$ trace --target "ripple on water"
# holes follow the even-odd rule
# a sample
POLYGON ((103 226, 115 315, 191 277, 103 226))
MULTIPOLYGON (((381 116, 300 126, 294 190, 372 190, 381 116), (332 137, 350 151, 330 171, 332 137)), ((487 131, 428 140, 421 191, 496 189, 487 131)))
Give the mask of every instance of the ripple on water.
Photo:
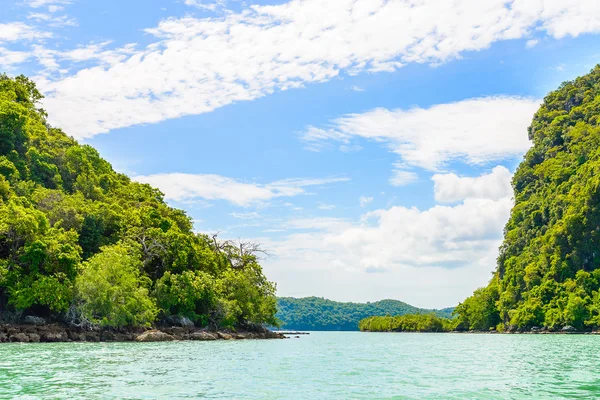
POLYGON ((123 398, 134 399, 175 398, 272 399, 308 398, 321 399, 348 399, 479 398, 483 399, 562 398, 600 398, 600 374, 597 368, 600 351, 600 337, 588 335, 485 335, 407 334, 318 332, 297 340, 148 343, 98 343, 0 344, 0 398, 75 398, 98 399, 123 398))

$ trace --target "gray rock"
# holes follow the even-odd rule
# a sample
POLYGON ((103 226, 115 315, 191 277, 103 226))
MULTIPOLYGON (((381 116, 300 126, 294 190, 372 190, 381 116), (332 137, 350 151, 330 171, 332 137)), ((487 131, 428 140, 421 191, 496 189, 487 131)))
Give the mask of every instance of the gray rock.
POLYGON ((167 318, 167 322, 174 326, 176 326, 188 328, 192 328, 195 326, 193 322, 188 318, 183 316, 170 316, 167 318))
POLYGON ((42 332, 41 341, 46 342, 65 342, 69 340, 67 333, 63 331, 50 331, 46 332, 42 332))
POLYGON ((155 342, 172 341, 176 339, 173 336, 163 332, 156 330, 149 330, 137 336, 135 340, 138 342, 155 342))
POLYGON ((217 332, 217 334, 220 339, 227 340, 232 340, 233 338, 234 337, 230 334, 222 332, 217 332))
POLYGON ((29 342, 29 338, 26 334, 22 333, 15 333, 17 334, 12 334, 9 339, 10 342, 22 342, 26 343, 29 342))
POLYGON ((577 331, 573 326, 567 325, 561 329, 561 332, 566 333, 570 333, 577 332, 577 331))
POLYGON ((191 340, 204 341, 209 341, 218 339, 212 334, 208 332, 200 331, 202 332, 195 332, 189 335, 189 339, 191 340))
POLYGON ((36 316, 28 315, 30 316, 26 316, 23 321, 24 321, 25 324, 35 325, 39 326, 44 325, 46 324, 46 320, 43 318, 41 318, 36 316))
POLYGON ((29 339, 29 342, 31 342, 35 343, 40 342, 40 335, 39 335, 35 333, 31 333, 27 334, 27 335, 29 339))

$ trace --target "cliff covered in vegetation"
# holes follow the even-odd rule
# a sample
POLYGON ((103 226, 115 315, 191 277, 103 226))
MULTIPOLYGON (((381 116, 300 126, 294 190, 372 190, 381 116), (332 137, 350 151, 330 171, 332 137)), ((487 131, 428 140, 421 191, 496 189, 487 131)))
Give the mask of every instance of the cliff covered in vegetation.
POLYGON ((533 144, 516 171, 513 182, 515 204, 505 228, 504 237, 493 278, 487 287, 479 289, 456 308, 458 329, 497 330, 562 329, 567 326, 581 331, 600 328, 600 65, 587 75, 563 84, 556 90, 547 95, 528 129, 529 137, 533 144))
POLYGON ((438 316, 449 317, 454 309, 432 310, 418 308, 397 300, 385 300, 369 303, 338 302, 316 297, 297 298, 287 297, 278 298, 278 312, 276 316, 281 322, 281 327, 285 329, 296 330, 335 331, 355 331, 359 329, 359 321, 370 316, 402 315, 407 314, 426 314, 433 313, 438 316))
POLYGON ((28 317, 40 317, 77 326, 106 326, 111 327, 148 326, 159 320, 193 322, 196 326, 227 327, 231 328, 278 323, 274 317, 276 310, 275 285, 265 278, 251 246, 246 247, 193 232, 191 220, 184 212, 170 207, 164 202, 162 193, 148 185, 138 183, 115 171, 92 147, 80 144, 46 121, 47 114, 37 105, 42 98, 32 81, 22 76, 13 78, 0 74, 0 321, 17 323, 28 317))

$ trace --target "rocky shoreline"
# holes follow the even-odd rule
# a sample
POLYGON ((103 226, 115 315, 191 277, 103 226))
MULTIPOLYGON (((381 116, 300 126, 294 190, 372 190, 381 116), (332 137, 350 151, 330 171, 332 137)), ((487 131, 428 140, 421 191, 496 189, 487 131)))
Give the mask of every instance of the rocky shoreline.
POLYGON ((0 326, 0 343, 73 342, 155 342, 188 340, 199 341, 230 340, 259 339, 284 339, 284 335, 262 328, 258 328, 252 331, 239 331, 222 330, 214 331, 201 328, 189 327, 159 327, 152 329, 137 328, 127 329, 104 329, 90 330, 59 324, 33 325, 23 324, 5 324, 0 326))

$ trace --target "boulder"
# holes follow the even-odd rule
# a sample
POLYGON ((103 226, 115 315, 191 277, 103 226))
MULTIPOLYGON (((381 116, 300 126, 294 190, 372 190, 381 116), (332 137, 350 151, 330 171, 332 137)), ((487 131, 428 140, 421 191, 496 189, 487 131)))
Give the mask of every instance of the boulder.
POLYGON ((52 331, 41 332, 41 341, 44 342, 65 342, 69 340, 67 333, 65 331, 52 330, 52 331))
POLYGON ((217 332, 218 337, 221 339, 225 340, 229 340, 233 339, 233 336, 230 334, 222 332, 217 332))
POLYGON ((572 326, 568 325, 567 325, 561 329, 561 332, 566 333, 573 333, 578 331, 572 326))
POLYGON ((29 339, 29 342, 33 342, 34 343, 40 342, 40 335, 39 335, 36 333, 28 333, 27 335, 29 339))
POLYGON ((44 325, 46 324, 46 320, 43 318, 31 315, 27 315, 23 320, 24 323, 26 324, 39 326, 44 325))
POLYGON ((5 342, 8 340, 8 336, 4 333, 0 333, 0 343, 5 342))
POLYGON ((191 340, 200 341, 210 341, 215 340, 218 338, 216 336, 209 332, 203 331, 199 331, 201 332, 195 332, 189 335, 189 339, 191 340))
POLYGON ((166 321, 173 326, 175 326, 187 328, 192 328, 195 326, 193 322, 188 318, 183 316, 170 316, 168 317, 167 317, 166 321))
POLYGON ((9 339, 10 342, 22 342, 26 343, 29 342, 29 338, 26 334, 22 333, 14 333, 16 334, 12 334, 9 339))
POLYGON ((138 335, 135 339, 135 341, 140 342, 157 342, 172 341, 176 339, 173 336, 158 330, 150 330, 138 335))

